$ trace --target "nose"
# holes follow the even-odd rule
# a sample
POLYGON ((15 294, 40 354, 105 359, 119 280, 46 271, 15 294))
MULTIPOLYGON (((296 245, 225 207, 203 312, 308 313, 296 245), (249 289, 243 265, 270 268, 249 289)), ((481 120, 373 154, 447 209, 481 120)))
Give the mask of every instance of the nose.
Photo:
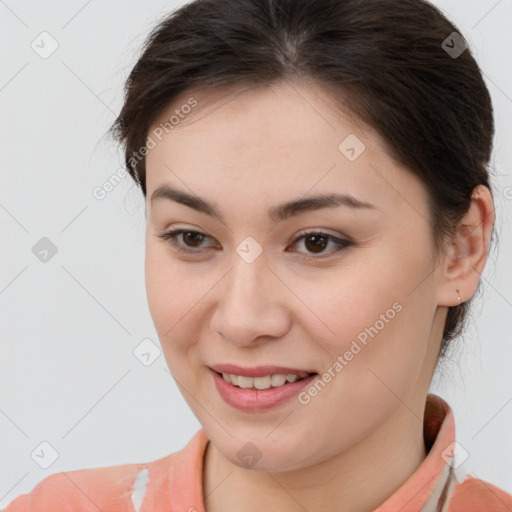
POLYGON ((290 310, 287 306, 291 293, 277 276, 273 270, 268 267, 265 259, 261 257, 250 264, 240 258, 216 288, 217 293, 216 308, 212 316, 211 327, 214 332, 236 345, 249 347, 268 339, 281 338, 290 328, 290 310))

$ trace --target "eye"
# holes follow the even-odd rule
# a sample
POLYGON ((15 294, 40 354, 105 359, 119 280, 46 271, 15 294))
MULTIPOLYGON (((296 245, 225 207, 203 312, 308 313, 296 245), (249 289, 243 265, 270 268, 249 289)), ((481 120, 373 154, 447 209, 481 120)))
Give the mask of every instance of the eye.
POLYGON ((198 245, 203 242, 208 236, 201 232, 190 230, 179 229, 157 235, 157 237, 166 241, 176 249, 181 252, 190 253, 197 253, 201 251, 193 250, 193 248, 201 247, 198 245), (183 240, 186 242, 185 246, 177 241, 179 236, 183 236, 183 240), (186 245, 189 241, 192 245, 186 245))
POLYGON ((349 240, 336 237, 333 235, 319 231, 311 231, 300 234, 293 243, 294 245, 303 240, 304 247, 313 254, 323 254, 319 257, 327 257, 335 253, 337 253, 350 246, 353 242, 349 240), (334 249, 324 254, 324 250, 328 245, 330 241, 334 245, 334 249))
MULTIPOLYGON (((349 240, 336 237, 330 234, 319 231, 311 231, 300 234, 294 241, 291 246, 296 245, 304 239, 304 247, 313 254, 323 254, 330 241, 335 247, 325 255, 320 256, 321 258, 329 256, 342 250, 354 243, 349 240)), ((173 231, 161 233, 155 236, 166 241, 170 244, 177 250, 184 253, 192 254, 196 254, 202 251, 196 249, 205 249, 205 247, 200 245, 207 239, 212 238, 202 232, 191 230, 178 229, 173 231), (179 242, 179 237, 182 237, 182 242, 179 242)))

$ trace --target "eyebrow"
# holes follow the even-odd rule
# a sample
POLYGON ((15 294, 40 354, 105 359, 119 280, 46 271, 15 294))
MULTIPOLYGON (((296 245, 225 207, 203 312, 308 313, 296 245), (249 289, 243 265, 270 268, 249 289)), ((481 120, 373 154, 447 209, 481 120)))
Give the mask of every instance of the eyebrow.
MULTIPOLYGON (((377 209, 374 205, 358 199, 350 194, 332 193, 331 194, 315 195, 292 200, 273 207, 269 209, 268 214, 269 219, 276 223, 304 212, 343 206, 358 209, 377 209)), ((199 197, 171 187, 168 185, 162 185, 153 192, 150 199, 151 204, 158 200, 168 200, 182 204, 200 212, 216 218, 225 223, 221 212, 216 204, 199 197)))

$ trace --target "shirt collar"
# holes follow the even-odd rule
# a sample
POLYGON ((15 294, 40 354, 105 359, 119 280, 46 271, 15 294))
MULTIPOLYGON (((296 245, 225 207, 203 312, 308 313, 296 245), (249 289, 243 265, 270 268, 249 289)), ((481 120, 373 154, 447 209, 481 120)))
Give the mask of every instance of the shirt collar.
POLYGON ((439 396, 429 393, 426 399, 424 418, 424 439, 427 455, 418 468, 401 487, 394 492, 388 499, 372 512, 428 512, 438 510, 445 498, 449 486, 455 482, 455 477, 451 463, 454 457, 455 431, 454 415, 449 405, 439 396))

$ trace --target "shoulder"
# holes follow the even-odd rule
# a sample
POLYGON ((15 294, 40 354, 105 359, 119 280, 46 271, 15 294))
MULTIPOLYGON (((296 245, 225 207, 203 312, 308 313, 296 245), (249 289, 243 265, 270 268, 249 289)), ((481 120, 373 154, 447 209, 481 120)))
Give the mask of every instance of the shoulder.
POLYGON ((39 482, 30 493, 17 496, 2 512, 99 512, 141 511, 141 507, 145 510, 168 510, 171 506, 171 495, 174 504, 200 503, 202 497, 201 476, 203 454, 209 438, 201 427, 185 447, 180 450, 150 462, 100 467, 56 473, 48 476, 39 482))
POLYGON ((451 494, 448 507, 447 512, 508 512, 512 511, 512 496, 503 490, 494 485, 467 474, 463 482, 457 484, 451 494))
POLYGON ((0 512, 56 512, 84 512, 88 511, 117 512, 121 510, 137 510, 134 506, 138 501, 142 501, 150 480, 152 488, 156 491, 162 485, 175 453, 147 463, 137 463, 75 470, 57 473, 47 476, 36 485, 30 493, 21 495, 16 498, 4 509, 0 512))

